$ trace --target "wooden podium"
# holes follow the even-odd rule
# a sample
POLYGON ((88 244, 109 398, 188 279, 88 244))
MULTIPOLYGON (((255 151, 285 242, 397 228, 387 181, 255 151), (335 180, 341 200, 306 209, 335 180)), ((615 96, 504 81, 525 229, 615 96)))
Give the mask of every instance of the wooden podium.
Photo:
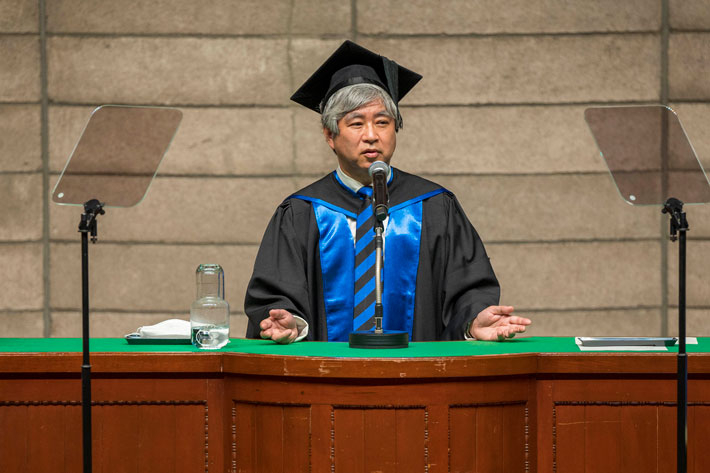
MULTIPOLYGON (((271 354, 262 343, 261 353, 217 352, 93 352, 93 457, 95 471, 126 472, 358 472, 362 471, 433 472, 675 472, 675 357, 670 353, 506 353, 446 357, 451 342, 434 342, 429 345, 443 356, 412 358, 354 358, 271 354)), ((81 470, 80 352, 42 353, 0 353, 0 472, 75 472, 81 470)), ((694 353, 690 358, 689 419, 689 472, 709 472, 710 461, 702 448, 710 431, 710 354, 694 353)), ((328 353, 330 344, 320 343, 316 351, 328 353)))

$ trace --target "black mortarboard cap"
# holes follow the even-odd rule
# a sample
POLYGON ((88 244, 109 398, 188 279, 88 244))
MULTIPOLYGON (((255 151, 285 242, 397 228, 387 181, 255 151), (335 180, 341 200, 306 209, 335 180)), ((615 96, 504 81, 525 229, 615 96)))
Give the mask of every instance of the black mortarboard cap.
POLYGON ((353 42, 346 40, 318 69, 292 96, 291 100, 319 113, 321 104, 325 105, 328 99, 338 90, 349 85, 360 83, 370 83, 378 85, 388 92, 396 105, 415 86, 422 76, 408 69, 385 57, 375 53, 353 42))

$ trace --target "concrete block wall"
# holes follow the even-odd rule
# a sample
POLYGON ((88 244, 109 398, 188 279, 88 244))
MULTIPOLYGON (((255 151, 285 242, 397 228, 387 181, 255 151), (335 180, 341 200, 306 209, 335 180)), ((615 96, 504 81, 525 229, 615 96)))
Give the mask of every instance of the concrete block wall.
MULTIPOLYGON (((275 207, 285 196, 333 169, 336 161, 322 138, 317 115, 290 103, 288 97, 344 39, 353 39, 423 74, 424 79, 401 104, 406 127, 400 133, 393 165, 431 178, 455 192, 484 241, 502 285, 503 301, 535 320, 529 335, 665 335, 676 331, 677 246, 666 241, 668 222, 657 207, 630 207, 619 198, 582 117, 588 105, 666 103, 676 109, 705 168, 710 166, 710 10, 704 0, 530 1, 259 0, 152 1, 0 0, 0 303, 0 320, 6 336, 80 337, 80 248, 77 230, 81 209, 51 204, 49 195, 93 107, 109 103, 177 106, 185 117, 144 203, 132 209, 110 209, 99 221, 99 244, 91 246, 92 336, 121 336, 140 326, 173 317, 187 318, 194 291, 194 270, 200 262, 218 262, 225 267, 228 299, 232 308, 232 336, 244 334, 243 296, 262 233, 275 207)), ((710 335, 710 207, 689 206, 688 291, 690 335, 710 335)))

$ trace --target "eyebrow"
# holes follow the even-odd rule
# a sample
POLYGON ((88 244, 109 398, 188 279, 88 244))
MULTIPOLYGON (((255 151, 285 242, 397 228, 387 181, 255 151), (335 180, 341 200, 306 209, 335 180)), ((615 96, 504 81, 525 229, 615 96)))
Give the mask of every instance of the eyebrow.
MULTIPOLYGON (((355 110, 346 115, 344 118, 348 120, 359 118, 363 118, 364 114, 355 110)), ((383 109, 375 113, 375 117, 381 117, 383 116, 388 118, 392 118, 392 116, 388 113, 386 109, 383 109)))

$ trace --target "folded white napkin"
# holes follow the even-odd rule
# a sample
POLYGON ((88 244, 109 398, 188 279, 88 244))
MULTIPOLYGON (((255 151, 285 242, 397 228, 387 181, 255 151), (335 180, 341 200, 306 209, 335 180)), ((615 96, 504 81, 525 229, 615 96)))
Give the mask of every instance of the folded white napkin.
POLYGON ((169 319, 153 325, 139 327, 134 334, 129 334, 134 337, 160 339, 190 339, 190 323, 191 322, 179 319, 169 319))

